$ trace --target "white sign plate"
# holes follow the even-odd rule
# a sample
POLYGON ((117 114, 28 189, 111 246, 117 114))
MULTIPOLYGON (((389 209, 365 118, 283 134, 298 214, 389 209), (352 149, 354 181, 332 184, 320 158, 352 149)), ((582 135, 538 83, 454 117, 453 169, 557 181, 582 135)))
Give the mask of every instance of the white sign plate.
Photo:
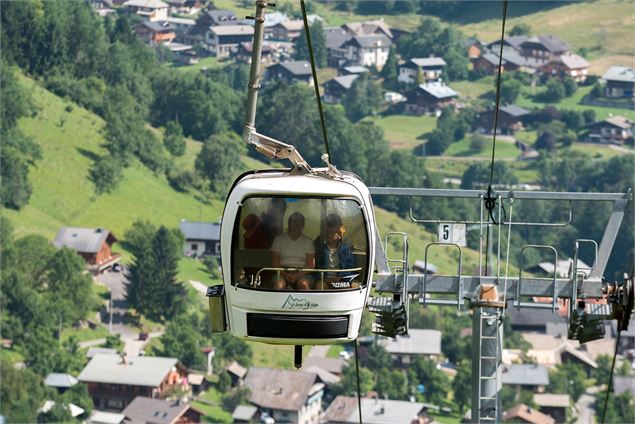
POLYGON ((467 246, 466 237, 466 224, 458 223, 439 223, 438 230, 438 242, 448 244, 456 244, 460 246, 467 246))

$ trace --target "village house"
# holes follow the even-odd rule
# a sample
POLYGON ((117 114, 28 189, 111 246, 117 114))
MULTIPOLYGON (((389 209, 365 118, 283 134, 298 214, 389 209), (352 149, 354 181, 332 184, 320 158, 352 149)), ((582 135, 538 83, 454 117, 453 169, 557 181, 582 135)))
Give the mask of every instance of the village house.
POLYGON ((436 82, 434 83, 422 84, 404 93, 406 98, 405 113, 414 115, 431 114, 440 115, 442 109, 455 104, 455 100, 458 96, 458 93, 443 83, 436 82))
POLYGON ((175 358, 141 356, 128 358, 124 355, 95 355, 78 376, 79 381, 87 384, 88 392, 96 409, 119 412, 126 408, 137 396, 143 396, 151 398, 160 398, 173 388, 187 383, 184 370, 175 358))
POLYGON ((635 134, 635 129, 633 121, 621 116, 612 116, 600 121, 590 124, 585 127, 588 131, 587 140, 592 143, 611 144, 621 145, 630 140, 632 141, 635 134))
POLYGON ((223 26, 210 27, 208 31, 205 34, 205 42, 207 50, 214 55, 219 58, 229 57, 230 53, 238 48, 238 45, 243 42, 252 42, 254 31, 254 27, 247 25, 225 25, 223 26))
MULTIPOLYGON (((249 64, 251 63, 253 52, 253 42, 241 42, 238 46, 234 52, 232 52, 231 57, 238 62, 249 64)), ((262 44, 261 57, 261 65, 268 65, 274 63, 275 59, 275 51, 272 44, 265 42, 262 44)))
POLYGON ((293 42, 304 30, 304 24, 303 20, 297 19, 295 20, 285 20, 276 24, 276 25, 271 28, 271 32, 270 39, 274 40, 281 41, 293 42))
POLYGON ((438 81, 441 77, 444 68, 447 64, 441 57, 431 57, 424 58, 414 58, 399 66, 398 81, 407 84, 416 83, 414 82, 424 83, 438 81), (421 81, 418 81, 418 76, 421 75, 421 81))
POLYGON ((169 12, 173 14, 188 15, 193 15, 197 14, 201 10, 203 2, 200 0, 164 0, 169 6, 169 12))
POLYGON ((376 35, 360 35, 354 36, 345 42, 340 46, 340 50, 345 50, 344 56, 348 65, 355 65, 369 67, 375 67, 379 70, 382 69, 387 60, 390 48, 392 44, 391 39, 382 34, 376 35))
POLYGON ((327 51, 327 62, 330 67, 338 68, 345 67, 347 50, 340 47, 352 37, 346 30, 341 27, 334 27, 332 28, 325 28, 324 32, 325 40, 325 44, 327 51))
POLYGON ((119 424, 123 423, 125 419, 125 415, 121 413, 105 412, 106 411, 93 410, 90 417, 87 421, 87 424, 119 424))
POLYGON ((544 392, 545 388, 549 383, 549 375, 547 367, 535 364, 514 364, 510 365, 504 365, 502 368, 502 384, 512 386, 516 386, 536 392, 540 393, 544 392))
POLYGON ((125 422, 131 424, 143 424, 147 423, 158 424, 178 424, 199 423, 205 414, 189 404, 180 400, 169 401, 141 396, 137 396, 122 412, 125 417, 125 422))
POLYGON ((159 22, 145 21, 136 27, 135 31, 138 36, 142 39, 144 43, 151 46, 155 46, 163 44, 170 44, 176 37, 175 29, 169 22, 165 21, 159 22))
POLYGON ((247 374, 248 369, 244 367, 237 362, 233 361, 226 366, 226 371, 230 377, 232 387, 239 387, 244 384, 244 380, 247 374))
POLYGON ((550 62, 554 57, 568 53, 569 47, 566 43, 557 37, 552 35, 539 35, 527 39, 520 44, 520 49, 521 55, 527 58, 532 58, 543 64, 550 62))
POLYGON ((611 66, 601 78, 607 82, 604 90, 604 96, 612 98, 622 98, 635 100, 635 69, 621 66, 611 66))
POLYGON ((322 407, 322 400, 324 384, 319 382, 316 374, 302 371, 294 371, 260 368, 252 368, 248 370, 244 385, 250 389, 249 402, 257 407, 261 413, 265 412, 277 422, 292 422, 305 424, 312 423, 318 423, 322 407))
MULTIPOLYGON (((521 49, 521 44, 525 42, 529 37, 525 35, 519 35, 513 36, 505 37, 503 43, 503 55, 509 52, 513 52, 520 53, 521 49)), ((498 56, 500 49, 501 42, 499 38, 490 43, 486 47, 488 51, 494 52, 498 56)))
POLYGON ((62 227, 59 231, 53 243, 56 248, 60 249, 64 247, 74 250, 84 259, 88 270, 94 273, 98 273, 113 266, 114 264, 119 263, 121 259, 120 255, 112 252, 112 245, 118 240, 109 230, 98 228, 62 227))
MULTIPOLYGON (((510 105, 500 106, 497 121, 497 134, 513 134, 517 131, 524 129, 523 122, 530 114, 530 112, 516 105, 510 105)), ((477 114, 476 117, 475 127, 479 132, 491 134, 494 127, 494 121, 495 109, 492 107, 484 111, 477 114)))
POLYGON ((237 25, 241 23, 233 11, 216 9, 214 10, 206 10, 201 13, 196 20, 194 25, 184 36, 184 42, 194 44, 205 44, 206 33, 209 31, 210 27, 215 27, 229 25, 237 25))
POLYGON ((467 52, 468 56, 471 60, 479 57, 486 49, 485 45, 479 40, 471 37, 464 40, 463 45, 467 52))
POLYGON ((297 82, 313 86, 313 82, 311 68, 308 61, 290 61, 286 62, 277 63, 266 68, 266 81, 283 81, 287 83, 297 82))
POLYGON ((170 24, 174 30, 178 37, 188 32, 195 26, 196 22, 194 19, 184 18, 175 17, 169 16, 166 20, 161 22, 166 22, 170 24))
POLYGON ((68 389, 74 386, 78 383, 78 380, 70 374, 62 373, 49 373, 44 382, 45 386, 55 388, 58 392, 63 393, 68 389))
POLYGON ((346 94, 351 87, 353 83, 359 76, 354 74, 352 75, 348 75, 340 76, 333 78, 329 80, 324 83, 324 92, 323 99, 325 103, 339 103, 346 94))
POLYGON ((553 56, 550 61, 545 64, 541 69, 544 74, 561 77, 570 77, 579 83, 585 81, 588 74, 588 68, 590 67, 590 63, 577 54, 568 53, 566 54, 553 56))
POLYGON ((555 424, 556 422, 553 418, 533 408, 521 403, 508 410, 503 412, 503 421, 508 421, 532 424, 555 424))
MULTIPOLYGON (((381 399, 365 397, 361 399, 361 412, 364 423, 373 424, 383 424, 387 423, 398 424, 411 424, 414 422, 421 422, 417 419, 425 417, 427 408, 423 403, 398 400, 381 399)), ((324 421, 331 424, 356 424, 360 422, 357 398, 349 396, 337 396, 324 413, 324 421)))
POLYGON ((338 75, 357 75, 368 72, 368 68, 366 68, 362 66, 344 66, 346 67, 339 68, 338 71, 338 75))
POLYGON ((105 17, 114 13, 115 13, 113 0, 91 0, 91 6, 100 17, 105 17))
POLYGON ((202 222, 190 221, 182 220, 179 225, 180 230, 184 237, 184 255, 190 257, 200 257, 204 255, 211 255, 220 256, 220 223, 202 222))
POLYGON ((165 20, 168 16, 169 5, 160 0, 129 0, 124 3, 124 6, 132 12, 140 16, 144 19, 152 22, 155 21, 165 20))
POLYGON ((441 344, 441 331, 429 329, 408 329, 408 336, 397 336, 396 339, 386 338, 382 338, 379 342, 390 355, 396 366, 406 366, 414 362, 417 357, 424 357, 432 359, 436 358, 442 353, 441 344))
POLYGON ((247 423, 251 423, 255 422, 257 416, 258 409, 254 406, 238 405, 232 413, 232 418, 234 423, 239 424, 247 423))
POLYGON ((384 21, 383 19, 361 22, 346 23, 340 26, 342 29, 352 36, 367 35, 383 35, 391 39, 394 37, 392 31, 384 21))
POLYGON ((553 418, 558 423, 565 423, 567 420, 567 412, 571 407, 571 397, 567 394, 537 393, 533 395, 533 400, 540 412, 553 418))

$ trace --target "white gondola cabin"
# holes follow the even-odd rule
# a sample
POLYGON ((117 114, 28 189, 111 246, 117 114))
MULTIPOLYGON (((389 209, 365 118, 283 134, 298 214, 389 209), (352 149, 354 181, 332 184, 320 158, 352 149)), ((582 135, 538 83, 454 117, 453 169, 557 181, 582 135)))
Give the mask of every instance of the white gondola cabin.
POLYGON ((371 198, 367 188, 359 178, 349 173, 342 173, 336 179, 317 174, 293 175, 285 171, 250 172, 238 178, 228 196, 221 227, 221 257, 224 285, 224 298, 216 298, 214 305, 223 309, 226 320, 223 324, 236 336, 250 340, 275 344, 310 345, 352 341, 357 337, 374 267, 375 225, 371 198), (301 216, 303 223, 295 223, 301 216))

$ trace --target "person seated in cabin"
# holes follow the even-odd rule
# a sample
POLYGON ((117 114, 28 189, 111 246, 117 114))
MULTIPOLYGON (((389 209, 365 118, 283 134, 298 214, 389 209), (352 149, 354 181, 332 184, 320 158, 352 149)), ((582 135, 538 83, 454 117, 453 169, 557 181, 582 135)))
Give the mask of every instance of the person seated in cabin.
MULTIPOLYGON (((262 227, 260 218, 253 213, 246 216, 241 225, 245 232, 243 236, 245 249, 269 249, 270 243, 262 227)), ((248 282, 252 283, 255 276, 260 268, 248 267, 244 267, 244 275, 248 282)), ((261 281, 265 279, 262 272, 260 276, 261 281)))
MULTIPOLYGON (((326 238, 317 251, 317 269, 349 269, 354 267, 354 257, 351 249, 347 244, 343 242, 343 237, 345 230, 339 215, 332 213, 326 217, 326 238)), ((345 288, 349 288, 353 287, 352 279, 358 274, 350 271, 334 271, 324 273, 324 289, 345 288)))
POLYGON ((313 281, 310 271, 298 271, 293 269, 315 269, 315 249, 312 240, 302 233, 305 223, 305 218, 300 212, 295 212, 288 217, 288 232, 280 235, 275 238, 271 247, 272 255, 272 263, 274 268, 294 268, 288 270, 280 271, 279 276, 274 282, 274 289, 282 290, 292 288, 299 290, 309 290, 313 281))

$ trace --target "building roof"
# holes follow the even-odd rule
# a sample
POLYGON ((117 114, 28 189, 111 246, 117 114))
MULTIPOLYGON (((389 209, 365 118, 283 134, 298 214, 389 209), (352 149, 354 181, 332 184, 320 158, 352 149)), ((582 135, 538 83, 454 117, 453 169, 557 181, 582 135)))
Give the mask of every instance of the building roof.
POLYGON ((556 62, 563 63, 567 68, 572 69, 581 69, 590 67, 590 63, 580 56, 576 54, 568 53, 569 54, 559 55, 552 59, 552 62, 556 62))
POLYGON ((633 121, 630 120, 622 116, 613 116, 605 119, 605 120, 594 123, 590 125, 603 124, 607 123, 622 129, 629 129, 633 127, 633 121))
POLYGON ((317 374, 318 378, 325 384, 328 386, 339 383, 342 379, 337 375, 317 366, 313 365, 308 367, 303 366, 302 369, 304 371, 317 374))
POLYGON ((155 399, 141 396, 137 396, 122 412, 126 417, 126 422, 132 424, 143 424, 147 423, 160 424, 169 424, 177 422, 178 418, 185 414, 190 407, 188 403, 180 401, 168 401, 160 399, 155 399))
MULTIPOLYGON (((525 35, 518 35, 516 36, 510 36, 505 38, 504 41, 505 44, 515 48, 518 49, 522 43, 526 41, 529 37, 525 35)), ((497 39, 488 44, 487 47, 490 48, 500 43, 500 39, 497 39)), ((497 55, 498 57, 498 53, 497 51, 497 55)))
POLYGON ((429 329, 409 329, 409 336, 397 336, 397 339, 382 338, 379 343, 391 354, 431 355, 441 355, 441 331, 429 329))
POLYGON ((414 264, 412 268, 414 271, 423 272, 421 271, 426 271, 429 273, 435 274, 439 272, 439 271, 438 267, 433 264, 429 262, 426 264, 425 260, 415 260, 414 264))
POLYGON ((201 374, 195 373, 189 373, 187 376, 188 383, 192 385, 201 385, 204 381, 205 380, 205 376, 201 374))
MULTIPOLYGON (((65 404, 66 405, 73 418, 77 417, 85 412, 85 410, 77 405, 72 403, 65 404)), ((43 406, 37 411, 45 413, 51 410, 56 404, 56 402, 51 400, 46 400, 43 406)))
POLYGON ((254 31, 254 27, 247 25, 224 25, 220 26, 211 26, 210 31, 214 34, 219 36, 240 35, 253 35, 254 31))
POLYGON ((154 32, 173 31, 176 29, 170 22, 166 20, 167 21, 144 21, 141 25, 149 29, 154 32))
POLYGON ((304 24, 303 20, 297 19, 293 20, 286 20, 278 23, 279 26, 281 26, 289 31, 298 31, 303 29, 304 28, 304 24))
POLYGON ((100 228, 61 227, 53 243, 56 248, 66 247, 82 253, 97 253, 109 236, 115 241, 117 240, 107 229, 100 228))
POLYGON ((634 398, 635 396, 635 377, 627 376, 613 376, 613 385, 614 393, 618 395, 628 390, 634 398))
POLYGON ((92 424, 119 424, 123 422, 125 418, 125 415, 121 413, 116 413, 93 410, 90 419, 87 421, 92 424))
POLYGON ((544 366, 533 364, 513 364, 502 367, 502 383, 510 385, 537 386, 547 386, 549 383, 548 369, 544 366))
POLYGON ((236 421, 238 420, 245 421, 250 421, 254 416, 257 412, 257 408, 254 406, 238 405, 234 410, 232 414, 232 418, 236 421))
POLYGON ((120 355, 110 355, 98 354, 87 364, 78 377, 78 380, 82 382, 96 382, 116 384, 125 384, 141 386, 158 387, 168 374, 176 365, 178 360, 175 358, 141 356, 130 358, 124 363, 120 355))
MULTIPOLYGON (((548 323, 566 323, 566 319, 556 313, 552 313, 551 310, 535 309, 534 310, 526 309, 517 310, 516 308, 510 308, 508 312, 513 326, 524 327, 528 327, 542 326, 546 327, 548 323)), ((536 336, 546 336, 541 333, 536 336)))
POLYGON ((568 408, 571 403, 571 399, 570 395, 566 394, 537 393, 533 395, 533 400, 535 404, 539 406, 554 407, 559 407, 568 408))
POLYGON ((355 66, 347 66, 342 68, 342 69, 350 74, 359 74, 363 73, 368 72, 368 71, 367 67, 354 65, 355 66))
POLYGON ((78 380, 70 374, 62 373, 49 373, 43 383, 47 386, 61 388, 69 388, 77 384, 78 380))
POLYGON ((345 30, 340 27, 335 27, 333 28, 327 28, 324 30, 325 40, 325 44, 327 49, 336 49, 343 45, 347 41, 351 38, 351 35, 345 30))
POLYGON ((193 19, 176 17, 172 16, 169 16, 164 20, 173 24, 182 25, 194 26, 197 22, 193 19))
POLYGON ((358 35, 354 36, 344 44, 357 44, 360 48, 365 48, 384 47, 392 45, 392 41, 386 36, 382 34, 375 35, 358 35))
POLYGON ((308 61, 290 61, 286 62, 282 62, 277 65, 279 65, 288 71, 292 74, 296 76, 304 76, 311 75, 311 69, 310 65, 308 61))
POLYGON ((602 79, 609 81, 635 82, 635 69, 627 67, 619 66, 612 66, 603 74, 602 79))
POLYGON ((131 7, 138 7, 156 9, 169 7, 168 4, 160 0, 129 0, 124 3, 124 6, 131 7))
POLYGON ((410 59, 409 63, 412 63, 420 67, 440 67, 448 65, 442 58, 438 57, 428 57, 426 58, 416 58, 410 59))
POLYGON ((383 19, 362 22, 345 23, 341 27, 348 30, 356 35, 370 35, 375 33, 379 29, 383 32, 389 37, 392 38, 392 33, 390 29, 383 19))
POLYGON ((312 357, 307 357, 303 362, 303 367, 315 366, 334 374, 341 374, 344 366, 347 362, 342 358, 312 357))
POLYGON ((291 411, 300 411, 305 404, 308 397, 312 394, 320 390, 323 385, 320 388, 314 387, 317 378, 316 374, 303 371, 293 371, 263 368, 250 368, 244 381, 244 385, 249 388, 251 392, 249 401, 258 407, 291 411))
POLYGON ((519 404, 503 413, 503 421, 506 421, 514 419, 520 419, 527 423, 536 424, 555 424, 555 420, 551 417, 524 404, 519 404))
POLYGON ((351 75, 346 75, 335 77, 330 80, 337 84, 346 89, 350 89, 354 81, 358 78, 359 74, 349 74, 351 75))
POLYGON ((578 349, 577 349, 568 342, 564 344, 564 348, 561 354, 565 352, 573 356, 590 367, 596 369, 598 368, 598 364, 590 358, 588 354, 578 349))
POLYGON ((179 225, 180 229, 186 240, 220 240, 220 224, 217 223, 188 221, 182 220, 179 225))
MULTIPOLYGON (((573 262, 574 261, 570 258, 566 259, 557 260, 556 265, 556 272, 558 277, 565 277, 569 274, 569 270, 573 262)), ((545 262, 538 263, 538 267, 544 271, 548 274, 553 275, 554 271, 554 265, 552 261, 545 262)), ((582 260, 578 259, 577 262, 577 267, 578 271, 583 271, 588 273, 591 267, 586 264, 582 260)))
POLYGON ((100 354, 105 354, 116 355, 118 350, 111 348, 92 347, 94 348, 89 348, 86 354, 87 359, 92 359, 95 355, 100 354))
POLYGON ((217 9, 213 10, 207 11, 204 13, 214 22, 218 25, 234 25, 238 22, 237 17, 233 11, 222 9, 217 9))
POLYGON ((425 91, 434 97, 438 99, 442 99, 456 97, 458 96, 458 93, 446 85, 438 82, 430 82, 432 83, 423 84, 419 85, 419 88, 425 91))
POLYGON ((238 377, 239 378, 244 378, 248 371, 248 369, 244 367, 237 362, 236 361, 232 361, 226 368, 227 371, 232 374, 238 377))
POLYGON ((569 46, 564 41, 557 37, 553 35, 541 35, 539 36, 535 36, 527 39, 521 44, 532 43, 537 43, 541 44, 544 48, 553 53, 565 52, 569 50, 569 46))
POLYGON ((500 107, 500 110, 506 113, 515 117, 521 117, 530 114, 530 111, 527 110, 519 106, 512 104, 511 105, 507 105, 500 107))
MULTIPOLYGON (((396 424, 410 424, 414 419, 420 415, 425 407, 424 403, 395 400, 381 399, 361 398, 361 411, 364 423, 375 424, 393 423, 396 424)), ((325 418, 326 422, 359 423, 359 413, 356 398, 347 396, 337 396, 325 412, 325 418)))

